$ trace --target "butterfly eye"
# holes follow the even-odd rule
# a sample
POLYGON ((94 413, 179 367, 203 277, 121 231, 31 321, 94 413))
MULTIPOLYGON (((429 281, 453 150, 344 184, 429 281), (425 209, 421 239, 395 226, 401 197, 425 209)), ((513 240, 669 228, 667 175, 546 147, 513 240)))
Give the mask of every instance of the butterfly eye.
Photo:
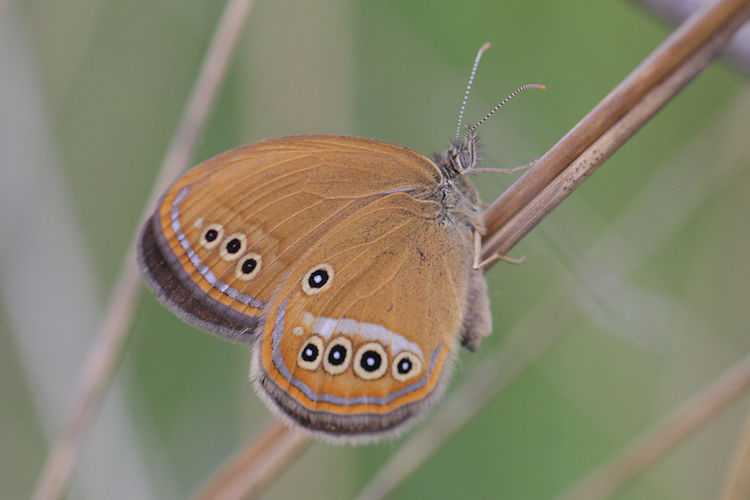
POLYGON ((204 230, 201 236, 200 242, 200 246, 201 246, 209 250, 219 244, 224 233, 223 228, 220 224, 211 224, 204 230))
POLYGON ((245 255, 238 263, 235 270, 235 274, 238 279, 245 280, 249 280, 255 277, 260 272, 262 260, 259 254, 251 253, 245 255))
POLYGON ((322 338, 316 335, 312 335, 303 345, 298 356, 298 365, 303 368, 309 370, 316 370, 321 362, 324 346, 322 338))
POLYGON ((394 358, 392 369, 392 374, 393 378, 399 381, 406 381, 418 375, 422 370, 422 363, 418 356, 411 352, 407 351, 403 351, 394 358))
POLYGON ((383 376, 387 370, 388 365, 386 352, 382 345, 376 342, 369 342, 360 347, 355 356, 353 367, 356 375, 365 380, 374 380, 383 376))
POLYGON ((473 167, 474 161, 470 152, 466 151, 462 151, 458 158, 459 163, 463 171, 464 170, 469 170, 473 167))
POLYGON ((302 288, 305 293, 309 295, 314 295, 328 288, 332 281, 334 273, 332 267, 327 264, 320 264, 308 272, 305 276, 302 282, 302 288))
POLYGON ((237 259, 241 255, 245 248, 246 244, 246 238, 244 234, 238 233, 234 233, 226 238, 221 249, 220 254, 223 259, 230 261, 237 259))
POLYGON ((342 373, 348 368, 351 359, 352 345, 351 341, 345 337, 337 337, 328 344, 323 362, 324 369, 330 374, 334 375, 342 373))

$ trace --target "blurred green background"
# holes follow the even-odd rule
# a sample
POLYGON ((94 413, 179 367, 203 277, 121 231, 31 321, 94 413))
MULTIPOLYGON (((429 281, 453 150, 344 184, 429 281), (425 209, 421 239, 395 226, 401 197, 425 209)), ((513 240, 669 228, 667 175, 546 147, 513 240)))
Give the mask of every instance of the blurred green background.
MULTIPOLYGON (((544 499, 554 497, 708 383, 750 349, 750 175, 747 137, 750 96, 745 80, 719 63, 704 73, 513 251, 528 258, 523 266, 497 265, 489 274, 495 329, 478 354, 461 353, 452 389, 482 360, 560 338, 394 493, 392 498, 465 498, 544 499)), ((224 4, 204 1, 0 0, 0 498, 28 497, 52 436, 57 435, 76 388, 77 376, 157 170, 224 4)), ((304 133, 338 133, 383 139, 428 154, 448 146, 474 53, 487 40, 494 45, 484 56, 466 113, 474 122, 519 84, 541 81, 550 90, 524 93, 482 128, 487 166, 508 167, 525 163, 544 152, 668 35, 669 29, 627 2, 359 1, 259 1, 252 14, 193 163, 238 145, 268 137, 304 133)), ((69 498, 183 498, 239 447, 261 432, 272 420, 247 383, 249 349, 220 341, 186 326, 144 292, 133 322, 132 336, 114 384, 88 438, 69 498)), ((721 488, 750 400, 747 395, 617 494, 618 499, 709 498, 721 488)), ((403 441, 356 448, 314 443, 268 492, 267 498, 347 498, 355 495, 403 441)), ((514 178, 485 173, 474 181, 491 202, 514 178)))

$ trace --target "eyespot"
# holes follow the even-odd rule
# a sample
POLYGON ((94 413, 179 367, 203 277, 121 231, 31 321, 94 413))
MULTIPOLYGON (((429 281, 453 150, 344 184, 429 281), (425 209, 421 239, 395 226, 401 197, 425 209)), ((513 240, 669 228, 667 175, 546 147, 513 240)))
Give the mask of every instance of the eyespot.
POLYGON ((237 264, 235 270, 235 274, 238 279, 245 280, 249 280, 255 277, 260 272, 262 261, 260 255, 254 253, 250 253, 243 256, 243 257, 237 264))
POLYGON ((228 236, 223 243, 220 252, 221 257, 228 261, 236 260, 242 254, 245 249, 246 243, 246 236, 241 233, 235 233, 228 236))
POLYGON ((409 351, 402 351, 394 358, 391 372, 394 379, 402 382, 410 379, 421 373, 422 369, 422 363, 419 357, 415 354, 409 351))
POLYGON ((352 343, 347 337, 339 336, 328 343, 323 361, 324 368, 330 375, 336 375, 345 371, 348 367, 351 361, 352 355, 352 343))
POLYGON ((199 243, 203 248, 210 249, 218 245, 221 240, 224 233, 223 227, 219 224, 214 223, 207 226, 205 230, 202 232, 200 241, 199 243))
POLYGON ((313 295, 321 292, 329 287, 333 279, 334 273, 332 267, 327 264, 320 264, 312 269, 307 273, 302 281, 302 288, 305 293, 309 295, 313 295))
POLYGON ((388 366, 387 355, 385 350, 382 345, 376 342, 370 342, 361 346, 355 355, 353 368, 356 375, 365 380, 374 380, 383 376, 387 370, 388 366))
POLYGON ((317 335, 313 335, 304 343, 299 353, 297 362, 300 367, 309 370, 315 370, 318 368, 323 357, 324 346, 323 339, 317 335))

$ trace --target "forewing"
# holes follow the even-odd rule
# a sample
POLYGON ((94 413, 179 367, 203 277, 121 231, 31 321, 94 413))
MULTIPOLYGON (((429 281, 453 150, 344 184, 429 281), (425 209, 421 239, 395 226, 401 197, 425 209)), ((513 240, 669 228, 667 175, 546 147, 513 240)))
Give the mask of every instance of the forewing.
POLYGON ((138 246, 140 263, 148 283, 163 303, 188 322, 230 340, 250 343, 255 338, 273 294, 305 253, 340 223, 374 202, 392 193, 407 192, 416 195, 429 191, 436 183, 438 171, 432 162, 408 149, 372 140, 335 136, 296 136, 262 141, 227 152, 192 169, 176 181, 162 197, 155 212, 142 229, 138 246))

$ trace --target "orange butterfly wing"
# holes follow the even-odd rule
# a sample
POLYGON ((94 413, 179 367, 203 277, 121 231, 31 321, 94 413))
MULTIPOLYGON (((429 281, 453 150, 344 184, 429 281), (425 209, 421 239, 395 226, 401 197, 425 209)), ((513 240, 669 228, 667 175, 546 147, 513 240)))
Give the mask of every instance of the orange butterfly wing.
POLYGON ((422 168, 408 168, 404 154, 410 151, 398 146, 357 138, 333 136, 300 136, 273 139, 250 144, 222 154, 193 168, 175 182, 162 197, 155 213, 143 227, 138 246, 138 257, 147 282, 164 304, 189 323, 233 341, 251 343, 266 303, 288 269, 296 260, 300 251, 348 214, 390 190, 408 189, 433 182, 437 173, 425 158, 422 168), (223 255, 203 237, 211 224, 221 225, 216 243, 234 233, 245 234, 245 245, 237 255, 223 255), (237 271, 242 255, 251 250, 262 257, 260 268, 251 279, 245 280, 237 271))
POLYGON ((339 224, 308 250, 293 267, 269 308, 263 332, 255 349, 253 373, 259 393, 281 408, 284 414, 308 429, 343 438, 374 435, 388 431, 427 409, 441 394, 459 340, 472 274, 476 273, 484 285, 481 272, 471 269, 473 255, 469 231, 438 223, 441 209, 438 203, 417 200, 405 193, 396 193, 372 202, 339 224), (307 293, 310 271, 325 265, 331 278, 326 289, 314 294, 307 293), (343 344, 345 360, 338 366, 331 364, 331 347, 343 344), (368 370, 363 354, 373 350, 380 363, 376 369, 368 370), (311 342, 317 348, 319 358, 309 362, 303 355, 311 342))
POLYGON ((372 140, 337 136, 300 136, 266 140, 229 151, 190 170, 167 190, 152 218, 144 225, 139 242, 139 260, 149 283, 163 303, 188 322, 230 340, 251 343, 261 334, 254 357, 258 392, 296 422, 314 431, 350 436, 387 431, 420 412, 438 396, 458 339, 488 334, 489 314, 482 272, 471 270, 472 228, 449 219, 441 202, 442 173, 432 161, 406 148, 372 140), (310 275, 319 264, 331 280, 316 293, 311 293, 310 275), (319 354, 311 364, 299 356, 310 338, 319 354), (320 361, 334 349, 350 357, 337 365, 320 361), (377 370, 370 372, 362 367, 380 358, 377 370), (471 323, 467 311, 480 319, 471 323))

